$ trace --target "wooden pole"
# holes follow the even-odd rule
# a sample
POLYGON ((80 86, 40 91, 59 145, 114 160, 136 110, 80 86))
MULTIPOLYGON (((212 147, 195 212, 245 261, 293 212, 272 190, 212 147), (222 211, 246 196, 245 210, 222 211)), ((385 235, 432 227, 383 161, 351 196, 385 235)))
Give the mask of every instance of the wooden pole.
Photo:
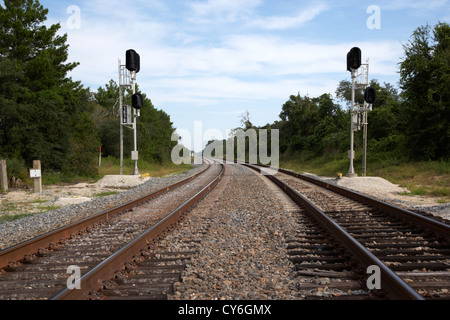
POLYGON ((0 160, 0 189, 4 192, 8 192, 8 180, 7 175, 6 160, 0 160))
MULTIPOLYGON (((34 178, 34 192, 39 194, 42 193, 42 178, 41 176, 37 178, 34 178)), ((41 161, 39 160, 34 160, 33 163, 33 169, 36 170, 41 170, 41 161)))

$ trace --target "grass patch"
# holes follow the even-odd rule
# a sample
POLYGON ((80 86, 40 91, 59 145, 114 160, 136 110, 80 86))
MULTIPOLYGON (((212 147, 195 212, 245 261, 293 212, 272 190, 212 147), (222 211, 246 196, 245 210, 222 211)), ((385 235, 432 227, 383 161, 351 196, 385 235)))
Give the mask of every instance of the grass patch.
POLYGON ((20 214, 16 215, 4 215, 0 216, 0 224, 1 224, 17 220, 34 215, 35 214, 20 214))
POLYGON ((316 158, 309 159, 309 158, 299 157, 295 159, 280 159, 280 167, 287 169, 297 172, 302 173, 307 172, 315 174, 322 176, 327 176, 336 177, 338 173, 342 173, 345 175, 348 171, 349 165, 348 160, 342 159, 327 159, 326 157, 316 158))
POLYGON ((39 211, 40 210, 37 214, 45 213, 48 212, 62 208, 62 206, 41 206, 43 207, 38 207, 39 211))
POLYGON ((450 195, 450 191, 448 187, 444 187, 440 188, 435 188, 431 191, 431 195, 439 197, 440 196, 449 197, 450 195))
MULTIPOLYGON (((367 176, 378 176, 402 187, 407 188, 410 192, 404 195, 416 196, 435 197, 439 198, 440 203, 445 203, 450 202, 450 161, 434 161, 406 162, 397 158, 391 154, 369 154, 367 161, 367 176)), ((280 160, 280 167, 299 172, 308 172, 323 176, 336 177, 338 173, 347 174, 349 167, 349 161, 344 154, 335 158, 323 156, 316 158, 310 158, 299 156, 295 158, 291 157, 282 157, 280 160)), ((354 162, 355 171, 360 177, 362 172, 362 154, 358 153, 354 162)))
MULTIPOLYGON (((157 177, 157 178, 166 176, 171 175, 181 174, 192 169, 194 167, 191 165, 184 165, 186 164, 178 165, 172 164, 172 163, 164 165, 158 165, 142 160, 138 160, 138 169, 141 175, 147 173, 152 177, 157 177)), ((115 158, 108 157, 106 158, 102 158, 102 165, 99 169, 99 179, 106 175, 120 175, 120 160, 115 158)), ((131 159, 124 159, 123 170, 123 175, 130 175, 133 173, 134 163, 131 159)))
POLYGON ((401 193, 402 195, 413 196, 425 196, 429 193, 428 192, 424 187, 415 187, 415 186, 410 184, 408 188, 408 186, 403 186, 405 187, 409 190, 411 191, 409 192, 405 192, 401 193))
POLYGON ((45 185, 50 185, 57 184, 63 182, 65 178, 64 177, 61 173, 57 172, 44 172, 42 176, 42 184, 45 185))
POLYGON ((34 200, 28 203, 35 204, 39 204, 47 202, 47 200, 35 199, 37 200, 34 200))
MULTIPOLYGON (((19 210, 17 206, 12 207, 11 206, 9 210, 5 210, 5 208, 2 203, 2 212, 7 214, 0 215, 0 224, 17 220, 27 217, 45 213, 48 212, 62 208, 61 206, 46 206, 38 207, 36 208, 37 212, 34 212, 30 213, 30 212, 14 214, 8 214, 7 212, 13 213, 19 210)), ((24 211, 28 209, 20 209, 21 210, 19 211, 24 211)))
MULTIPOLYGON (((75 183, 88 182, 93 183, 99 180, 106 175, 120 175, 120 160, 112 157, 106 157, 102 159, 102 165, 99 167, 98 172, 95 176, 88 177, 63 174, 59 172, 48 172, 44 171, 42 178, 43 185, 71 184, 75 183)), ((159 165, 148 162, 144 160, 138 160, 138 169, 141 175, 148 173, 150 177, 158 177, 156 178, 172 175, 181 174, 192 169, 193 165, 177 165, 173 164, 159 165)), ((131 159, 124 159, 123 171, 123 175, 130 175, 133 173, 134 163, 131 159)), ((31 180, 26 182, 28 183, 33 182, 31 180)))
POLYGON ((99 193, 94 195, 94 197, 104 197, 120 193, 115 191, 111 191, 109 192, 105 192, 99 193))
POLYGON ((44 213, 62 208, 61 206, 47 205, 40 205, 48 201, 38 199, 27 202, 13 202, 9 200, 5 199, 0 202, 0 213, 1 211, 0 220, 0 224, 7 222, 21 219, 25 217, 31 216, 44 213))
POLYGON ((7 213, 5 212, 9 212, 16 211, 18 208, 17 204, 15 204, 8 200, 2 200, 1 205, 1 211, 7 213))

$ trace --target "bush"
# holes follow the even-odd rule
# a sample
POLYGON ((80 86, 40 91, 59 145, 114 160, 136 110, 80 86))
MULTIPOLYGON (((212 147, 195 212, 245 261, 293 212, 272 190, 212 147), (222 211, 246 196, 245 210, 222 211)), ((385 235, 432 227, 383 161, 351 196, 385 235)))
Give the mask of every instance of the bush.
POLYGON ((15 177, 20 179, 24 182, 28 177, 28 171, 25 164, 23 160, 13 159, 6 159, 7 172, 8 178, 15 177))
POLYGON ((398 151, 402 151, 405 145, 405 136, 401 135, 390 135, 390 136, 382 138, 378 141, 377 141, 373 139, 368 143, 369 151, 372 152, 378 153, 398 151))

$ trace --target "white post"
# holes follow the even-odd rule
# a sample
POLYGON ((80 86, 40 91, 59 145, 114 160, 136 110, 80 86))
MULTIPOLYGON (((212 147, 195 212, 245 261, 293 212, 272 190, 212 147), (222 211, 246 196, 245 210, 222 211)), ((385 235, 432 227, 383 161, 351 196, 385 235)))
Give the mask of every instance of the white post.
POLYGON ((101 167, 101 156, 102 158, 101 146, 100 146, 99 161, 99 167, 101 167))
POLYGON ((363 124, 364 128, 363 135, 364 144, 363 149, 363 160, 362 175, 364 178, 367 174, 367 170, 366 166, 367 160, 367 142, 368 130, 367 125, 368 112, 366 111, 364 111, 363 116, 363 124))
POLYGON ((349 171, 346 176, 350 178, 358 177, 354 170, 354 123, 353 118, 355 110, 354 111, 355 105, 355 92, 356 86, 355 82, 356 78, 356 74, 357 70, 352 69, 351 73, 352 75, 352 95, 351 116, 351 136, 349 157, 350 159, 350 166, 349 171))
MULTIPOLYGON (((364 129, 363 138, 364 142, 363 153, 363 172, 362 174, 365 178, 367 175, 367 150, 368 130, 368 110, 372 109, 371 108, 371 104, 370 106, 365 103, 364 104, 364 110, 365 108, 364 115, 364 129)), ((369 57, 366 62, 366 89, 369 85, 369 57)))
POLYGON ((119 61, 119 104, 120 124, 120 175, 123 175, 123 103, 122 84, 123 86, 122 79, 122 68, 120 58, 119 61))
POLYGON ((41 165, 41 161, 39 160, 34 160, 33 163, 33 170, 31 170, 32 174, 31 173, 31 178, 33 178, 34 182, 34 193, 42 194, 42 182, 41 165))

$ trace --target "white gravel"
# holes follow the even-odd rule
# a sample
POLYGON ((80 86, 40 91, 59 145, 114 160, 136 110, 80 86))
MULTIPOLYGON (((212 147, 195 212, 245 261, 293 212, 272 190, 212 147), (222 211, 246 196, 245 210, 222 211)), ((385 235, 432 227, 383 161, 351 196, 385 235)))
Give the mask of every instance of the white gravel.
POLYGON ((354 189, 367 194, 378 194, 376 195, 395 194, 401 193, 409 191, 408 190, 392 183, 382 178, 378 177, 364 177, 350 178, 344 177, 336 181, 336 184, 350 189, 354 189))
POLYGON ((379 177, 361 177, 351 178, 343 177, 340 179, 336 178, 319 176, 309 173, 305 173, 305 174, 329 183, 344 187, 356 191, 407 209, 424 211, 450 220, 450 203, 442 204, 437 204, 436 199, 422 196, 413 196, 405 195, 410 192, 408 190, 379 177))
POLYGON ((143 178, 139 175, 106 175, 95 184, 102 188, 126 188, 135 187, 141 184, 150 180, 150 177, 143 178))
MULTIPOLYGON (((98 193, 112 191, 120 191, 120 189, 125 190, 136 187, 148 181, 153 178, 147 177, 143 178, 139 175, 107 175, 95 183, 88 185, 86 183, 82 183, 71 186, 72 191, 78 190, 80 194, 86 193, 86 187, 88 190, 88 195, 98 193)), ((82 196, 79 195, 75 196, 70 196, 66 197, 62 196, 58 198, 54 201, 54 205, 63 207, 69 205, 79 204, 87 202, 92 200, 93 196, 82 196)))

